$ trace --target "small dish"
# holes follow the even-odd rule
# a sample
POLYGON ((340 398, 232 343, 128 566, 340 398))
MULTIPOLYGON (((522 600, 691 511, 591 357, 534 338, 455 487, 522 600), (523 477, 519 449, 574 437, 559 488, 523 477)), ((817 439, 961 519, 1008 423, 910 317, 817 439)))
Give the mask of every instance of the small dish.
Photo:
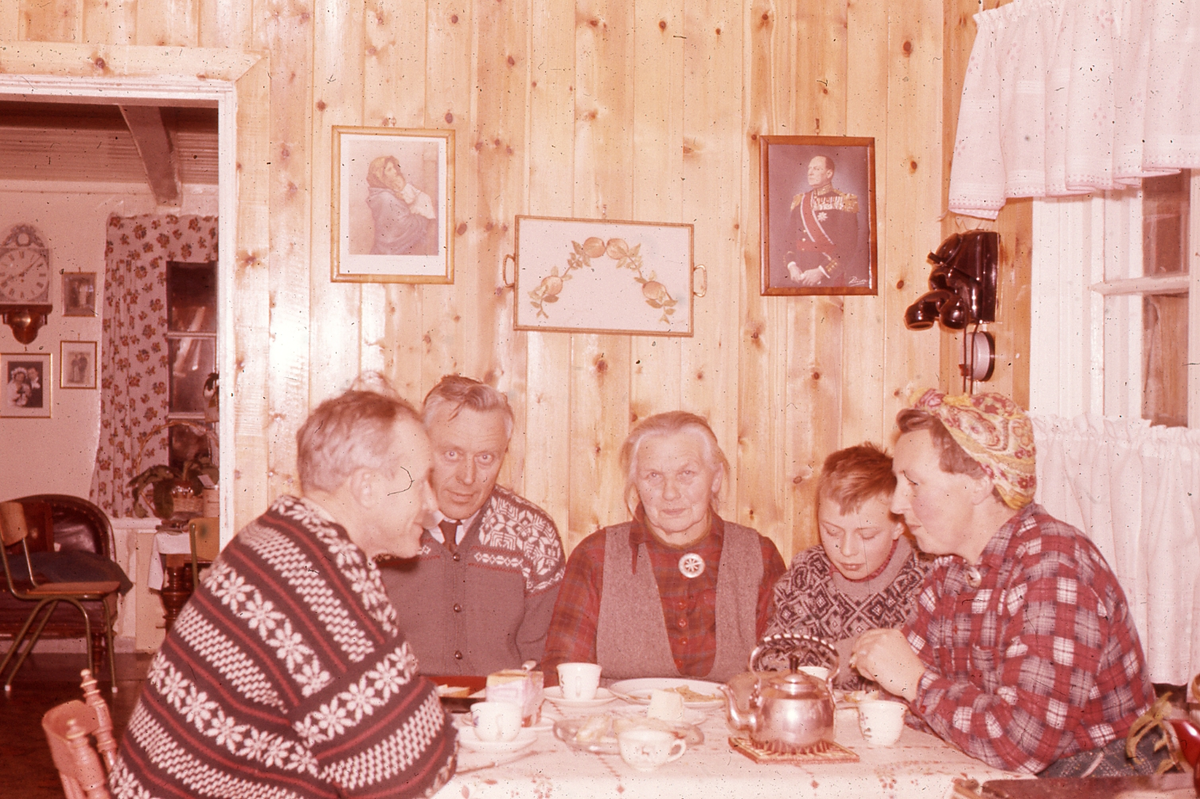
POLYGON ((458 734, 458 741, 463 748, 475 751, 492 753, 505 752, 516 752, 532 746, 537 739, 537 732, 530 728, 522 728, 515 739, 508 741, 486 741, 479 739, 473 727, 460 727, 458 734))
POLYGON ((607 688, 598 688, 595 696, 591 699, 583 700, 568 699, 562 696, 561 686, 554 686, 544 689, 544 695, 546 699, 561 708, 587 708, 600 706, 613 701, 618 697, 607 688))
POLYGON ((721 692, 719 683, 701 680, 673 678, 643 678, 618 681, 610 686, 611 692, 624 700, 638 704, 649 704, 651 692, 655 690, 671 690, 683 688, 695 695, 702 695, 707 698, 701 699, 684 695, 684 703, 685 708, 708 709, 724 706, 726 700, 721 692))

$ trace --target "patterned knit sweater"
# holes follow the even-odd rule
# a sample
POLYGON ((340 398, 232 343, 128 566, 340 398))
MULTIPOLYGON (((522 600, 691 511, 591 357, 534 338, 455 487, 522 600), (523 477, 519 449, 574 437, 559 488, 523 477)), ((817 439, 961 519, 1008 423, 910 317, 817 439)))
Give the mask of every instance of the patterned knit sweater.
POLYGON ((519 667, 525 660, 543 660, 547 631, 565 568, 565 558, 557 528, 546 511, 508 490, 496 485, 453 555, 427 531, 423 532, 418 557, 404 560, 390 559, 382 564, 382 579, 409 643, 419 660, 423 675, 485 675, 502 669, 519 667))
POLYGON ((321 797, 428 797, 448 780, 455 768, 455 734, 430 682, 417 675, 417 663, 400 631, 374 565, 322 508, 301 499, 281 496, 264 515, 241 531, 217 559, 178 618, 156 657, 119 748, 119 758, 110 780, 115 797, 199 799, 307 799, 321 797))
POLYGON ((860 581, 851 581, 838 572, 820 545, 804 550, 795 557, 788 571, 776 584, 773 616, 765 635, 786 632, 811 635, 835 644, 838 650, 840 667, 836 680, 837 686, 848 691, 879 687, 864 679, 849 667, 849 655, 859 635, 869 629, 886 627, 898 628, 907 620, 929 565, 928 559, 920 557, 903 535, 897 542, 888 562, 878 574, 860 581))

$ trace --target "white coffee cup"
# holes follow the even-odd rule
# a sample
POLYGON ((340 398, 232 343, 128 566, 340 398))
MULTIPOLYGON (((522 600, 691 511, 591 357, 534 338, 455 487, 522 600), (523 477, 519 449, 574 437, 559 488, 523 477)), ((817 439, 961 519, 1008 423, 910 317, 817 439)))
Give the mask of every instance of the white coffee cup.
POLYGON ((651 771, 664 764, 679 759, 686 750, 686 741, 667 731, 647 728, 631 728, 623 731, 617 735, 620 755, 623 761, 638 771, 651 771))
POLYGON ((522 726, 521 707, 515 703, 499 701, 482 701, 470 706, 476 736, 483 741, 510 741, 516 738, 522 726))
POLYGON ((801 666, 797 669, 803 673, 807 674, 816 678, 822 682, 826 682, 828 680, 830 673, 828 668, 820 666, 801 666))
POLYGON ((560 688, 564 699, 580 701, 593 699, 599 686, 601 671, 601 666, 597 664, 578 662, 560 663, 557 668, 560 688))
POLYGON ((907 705, 898 702, 886 700, 868 700, 857 703, 860 730, 865 741, 870 745, 891 746, 899 740, 903 727, 907 705))

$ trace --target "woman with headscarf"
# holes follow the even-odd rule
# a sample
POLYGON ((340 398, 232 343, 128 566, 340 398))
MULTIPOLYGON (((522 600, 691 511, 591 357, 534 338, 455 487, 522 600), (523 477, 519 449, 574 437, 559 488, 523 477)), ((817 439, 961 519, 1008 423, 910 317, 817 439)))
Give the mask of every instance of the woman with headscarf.
POLYGON ((892 461, 898 483, 890 509, 903 517, 921 549, 937 558, 917 598, 915 615, 900 629, 873 629, 861 635, 850 662, 864 676, 908 701, 910 709, 942 738, 991 766, 1046 776, 1109 776, 1154 772, 1164 753, 1154 751, 1154 736, 1143 736, 1135 758, 1126 757, 1126 734, 1155 700, 1138 635, 1123 590, 1098 549, 1079 530, 1053 517, 1033 501, 1036 485, 1034 432, 1027 414, 1009 398, 992 393, 952 397, 931 389, 896 417, 900 433, 892 461))

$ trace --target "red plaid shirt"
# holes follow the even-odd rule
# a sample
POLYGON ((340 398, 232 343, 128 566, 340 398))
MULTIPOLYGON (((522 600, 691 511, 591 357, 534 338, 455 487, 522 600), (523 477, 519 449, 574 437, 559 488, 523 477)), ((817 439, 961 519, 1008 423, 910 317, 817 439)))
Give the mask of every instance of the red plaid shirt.
MULTIPOLYGON (((674 548, 659 541, 642 525, 640 511, 632 523, 629 540, 635 571, 638 548, 644 543, 650 558, 661 598, 667 634, 676 666, 682 675, 702 678, 711 671, 716 655, 716 586, 724 535, 724 522, 713 514, 710 534, 688 548, 674 548), (680 557, 689 551, 704 558, 706 568, 700 576, 690 579, 681 574, 679 566, 680 557)), ((550 626, 542 669, 548 684, 557 684, 556 665, 563 662, 596 662, 596 637, 604 570, 606 531, 600 530, 579 543, 569 558, 550 626)), ((771 615, 773 586, 787 569, 773 541, 760 536, 763 564, 763 578, 760 585, 757 606, 757 634, 761 637, 771 615)))
POLYGON ((939 736, 990 765, 1034 774, 1062 757, 1098 748, 1126 734, 1134 721, 1151 705, 1155 693, 1146 673, 1142 648, 1122 589, 1097 548, 1078 530, 1049 516, 1039 505, 1028 505, 998 531, 982 554, 975 575, 962 558, 947 556, 937 559, 918 597, 914 616, 904 628, 909 642, 927 667, 911 707, 939 736))

